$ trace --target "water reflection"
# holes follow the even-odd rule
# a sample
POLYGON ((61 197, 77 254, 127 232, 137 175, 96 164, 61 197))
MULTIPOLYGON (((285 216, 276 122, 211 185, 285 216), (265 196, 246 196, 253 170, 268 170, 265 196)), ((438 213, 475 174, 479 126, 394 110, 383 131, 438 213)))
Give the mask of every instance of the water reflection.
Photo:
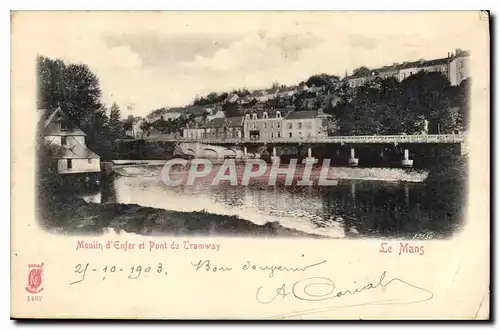
POLYGON ((204 185, 169 187, 155 177, 125 177, 119 176, 114 180, 104 184, 100 193, 84 196, 88 201, 105 203, 114 202, 139 205, 178 211, 205 211, 218 214, 235 215, 258 224, 274 221, 278 221, 283 226, 311 233, 334 237, 385 237, 414 238, 417 233, 425 233, 434 237, 441 237, 450 234, 459 225, 460 213, 455 207, 434 207, 429 195, 429 187, 419 183, 400 183, 392 182, 340 180, 337 186, 271 186, 259 184, 247 186, 220 185, 216 186, 204 185))

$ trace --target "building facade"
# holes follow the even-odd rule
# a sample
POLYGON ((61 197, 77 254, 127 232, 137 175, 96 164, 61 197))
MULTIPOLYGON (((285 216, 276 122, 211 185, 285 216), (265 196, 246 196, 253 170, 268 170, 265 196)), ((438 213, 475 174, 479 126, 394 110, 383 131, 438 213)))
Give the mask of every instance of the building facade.
POLYGON ((224 126, 226 128, 223 131, 225 138, 235 138, 239 139, 243 137, 244 121, 245 118, 242 116, 236 116, 238 117, 234 117, 226 118, 224 126))
POLYGON ((441 58, 443 59, 439 59, 428 61, 423 61, 419 64, 419 68, 424 71, 429 72, 435 72, 440 73, 444 76, 448 78, 449 76, 449 66, 450 58, 441 58))
POLYGON ((86 135, 83 131, 70 121, 69 117, 59 108, 54 110, 38 110, 39 117, 39 129, 45 141, 51 145, 59 147, 59 152, 57 158, 57 169, 59 174, 90 173, 101 172, 100 161, 100 157, 86 146, 86 135))
POLYGON ((205 135, 205 129, 202 127, 197 123, 189 123, 183 130, 183 138, 188 139, 200 139, 204 137, 205 135))
POLYGON ((244 138, 247 140, 271 140, 281 138, 283 137, 283 120, 287 113, 285 108, 278 109, 263 109, 262 111, 252 110, 245 115, 244 128, 244 138))
POLYGON ((320 110, 304 110, 300 111, 294 111, 287 115, 288 116, 284 119, 283 134, 285 138, 304 138, 304 139, 316 137, 323 137, 328 136, 328 118, 332 117, 320 110))
POLYGON ((146 122, 144 118, 136 117, 138 118, 134 118, 132 122, 130 128, 124 133, 128 136, 137 139, 142 139, 146 137, 147 135, 147 130, 143 129, 146 122))
POLYGON ((419 72, 421 70, 418 65, 419 65, 418 62, 408 62, 400 65, 397 77, 400 82, 419 72))
POLYGON ((449 64, 449 76, 450 84, 454 86, 458 85, 464 80, 470 77, 469 64, 469 52, 458 49, 449 64))

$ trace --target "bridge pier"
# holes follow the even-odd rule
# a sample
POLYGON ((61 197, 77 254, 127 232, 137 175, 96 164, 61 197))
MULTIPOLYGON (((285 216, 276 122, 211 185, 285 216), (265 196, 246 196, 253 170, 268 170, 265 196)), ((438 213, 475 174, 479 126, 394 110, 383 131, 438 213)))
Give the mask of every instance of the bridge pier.
POLYGON ((273 146, 272 151, 271 161, 274 163, 275 162, 279 162, 281 157, 277 156, 276 147, 273 146))
POLYGON ((408 149, 404 149, 404 160, 403 158, 402 163, 403 167, 413 167, 413 160, 409 159, 409 151, 408 149))
POLYGON ((248 153, 248 151, 247 146, 243 146, 243 150, 242 159, 247 159, 249 158, 248 153))
POLYGON ((306 162, 310 162, 314 163, 316 160, 312 155, 312 148, 310 147, 308 147, 307 155, 306 160, 306 162))
POLYGON ((197 142, 195 145, 194 159, 195 158, 201 158, 201 147, 200 143, 197 142))
POLYGON ((359 159, 357 158, 355 158, 355 149, 351 147, 350 152, 349 165, 354 167, 359 165, 359 159))

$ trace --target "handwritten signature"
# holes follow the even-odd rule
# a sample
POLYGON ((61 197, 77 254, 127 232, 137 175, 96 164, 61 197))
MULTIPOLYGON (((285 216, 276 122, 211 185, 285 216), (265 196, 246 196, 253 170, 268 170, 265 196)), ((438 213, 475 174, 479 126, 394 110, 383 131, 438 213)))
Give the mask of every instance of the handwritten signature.
POLYGON ((404 304, 425 302, 433 298, 433 293, 425 289, 410 283, 400 278, 395 277, 389 280, 386 280, 387 271, 383 271, 377 283, 367 283, 366 285, 355 288, 342 290, 336 290, 336 286, 332 279, 325 277, 312 277, 299 280, 293 284, 289 292, 285 283, 270 290, 263 287, 259 287, 256 292, 256 300, 261 304, 269 304, 274 302, 280 298, 283 300, 291 295, 295 299, 308 302, 323 301, 358 295, 360 293, 379 289, 383 289, 395 284, 399 283, 425 294, 424 297, 414 300, 386 299, 371 301, 363 301, 353 304, 340 304, 319 308, 303 310, 279 315, 271 318, 281 318, 306 315, 315 313, 324 312, 335 309, 371 305, 404 304))

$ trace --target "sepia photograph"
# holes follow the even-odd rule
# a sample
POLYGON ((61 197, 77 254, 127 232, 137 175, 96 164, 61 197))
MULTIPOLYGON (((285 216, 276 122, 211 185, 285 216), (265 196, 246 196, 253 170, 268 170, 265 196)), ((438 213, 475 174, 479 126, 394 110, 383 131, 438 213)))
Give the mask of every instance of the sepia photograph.
POLYGON ((484 11, 23 11, 11 12, 12 44, 11 85, 11 318, 189 320, 197 319, 440 320, 486 320, 490 318, 490 12, 484 11))
MULTIPOLYGON (((446 239, 462 228, 467 188, 467 135, 470 112, 469 94, 473 75, 468 64, 472 54, 457 32, 455 37, 432 31, 433 40, 409 36, 407 30, 391 31, 391 35, 376 35, 371 26, 361 26, 348 32, 331 33, 332 21, 326 20, 296 32, 245 29, 228 31, 221 25, 208 31, 186 29, 158 31, 133 29, 129 31, 97 30, 82 39, 47 53, 40 52, 37 61, 37 117, 39 121, 37 144, 37 200, 39 220, 48 231, 69 234, 98 234, 109 229, 149 235, 190 235, 284 236, 334 238, 391 237, 413 239, 446 239), (105 52, 102 56, 86 58, 84 53, 70 47, 82 47, 87 43, 98 42, 105 52)), ((221 13, 212 16, 230 20, 242 14, 221 13)), ((262 14, 283 17, 287 14, 262 14)))

